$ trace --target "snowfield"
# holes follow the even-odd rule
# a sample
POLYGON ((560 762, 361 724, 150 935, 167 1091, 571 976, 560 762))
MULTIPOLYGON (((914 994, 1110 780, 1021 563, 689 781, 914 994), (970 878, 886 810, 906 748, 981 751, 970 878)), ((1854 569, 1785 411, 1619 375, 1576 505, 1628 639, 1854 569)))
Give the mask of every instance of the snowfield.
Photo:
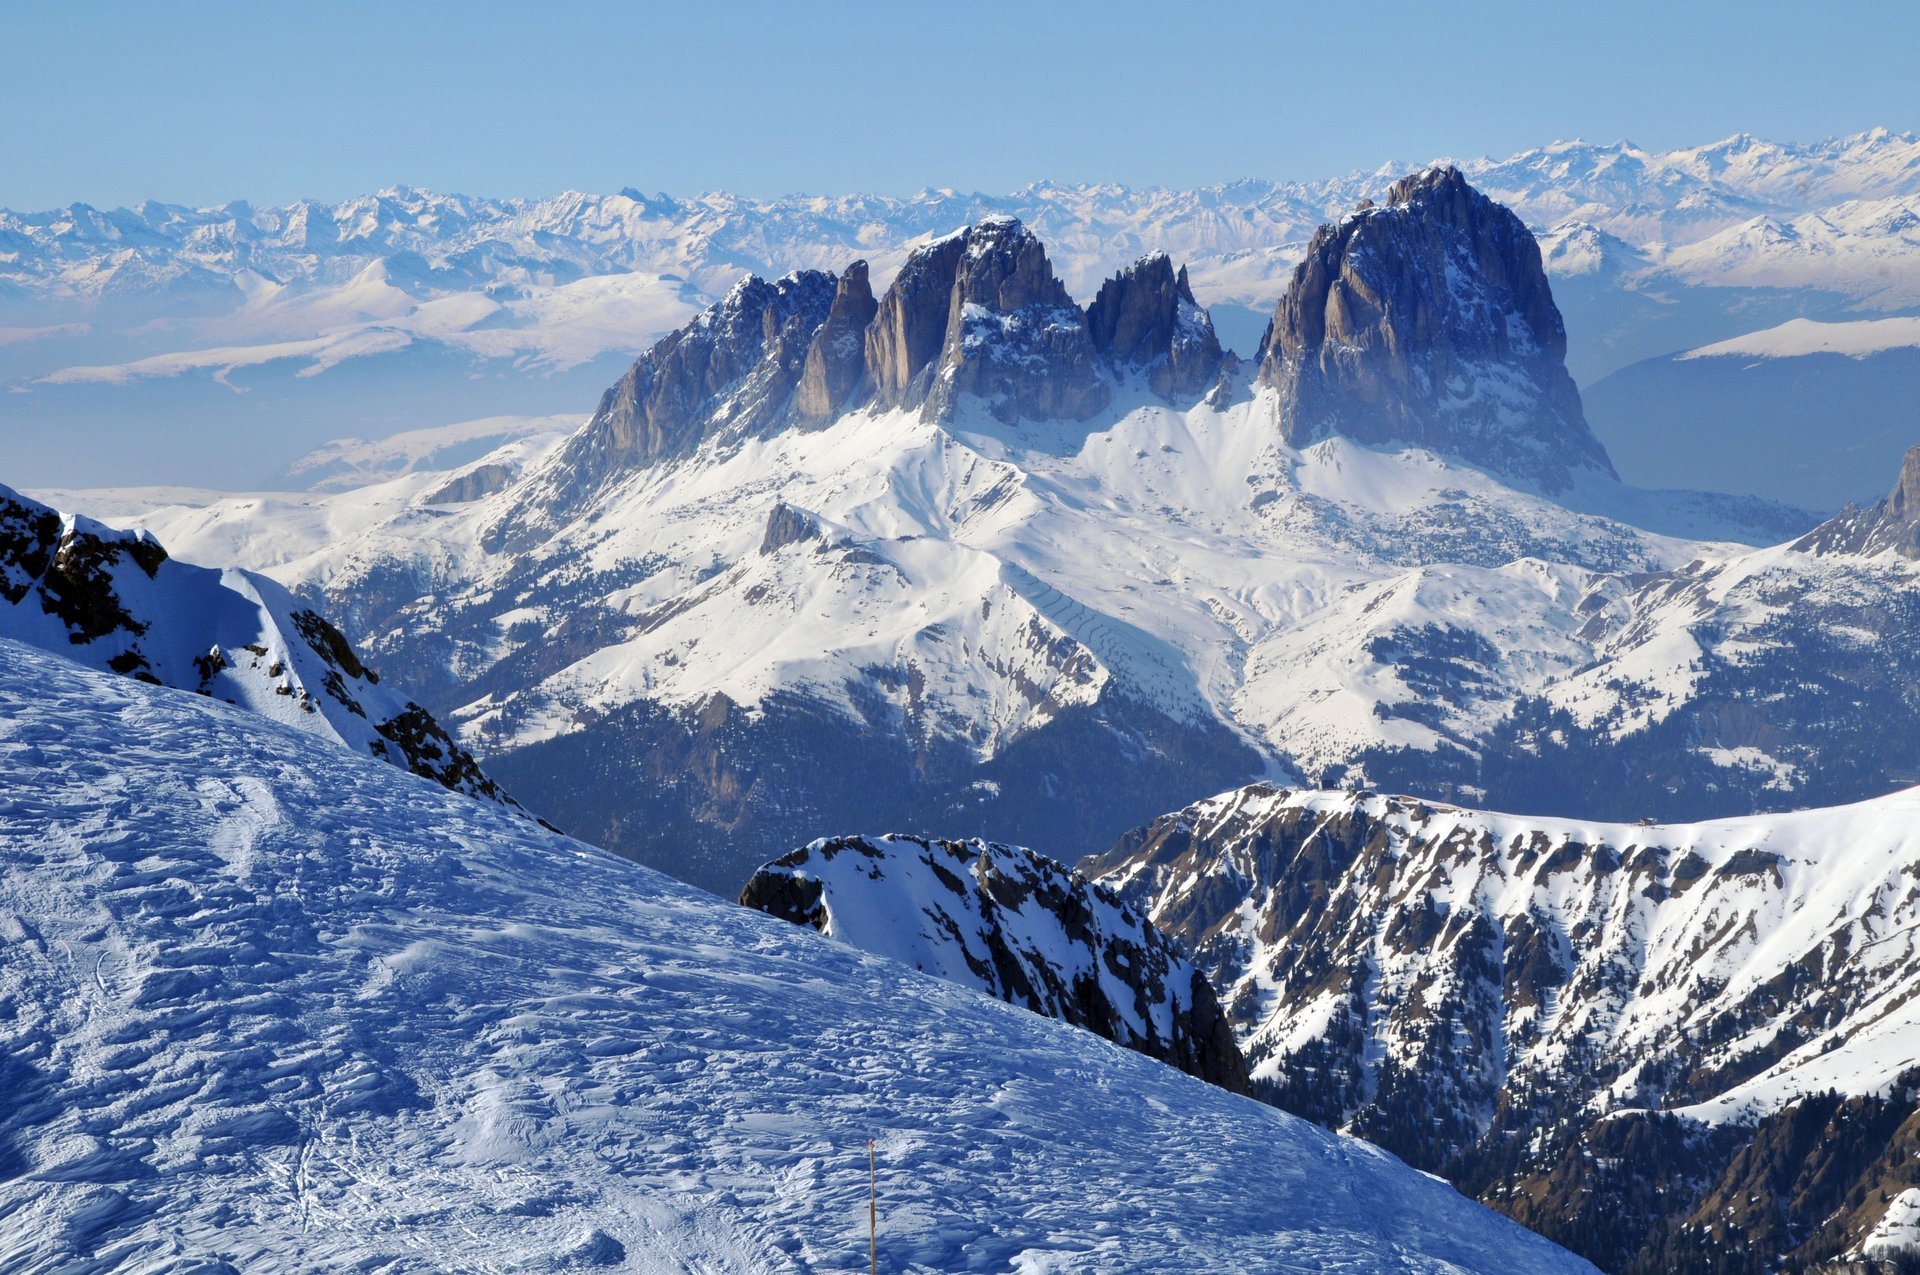
POLYGON ((1228 1094, 1095 1038, 713 899, 495 809, 229 706, 94 671, 0 640, 0 1209, 0 1268, 10 1272, 380 1270, 815 1271, 865 1266, 863 1142, 878 1139, 881 1261, 887 1270, 1585 1271, 1593 1269, 1374 1149, 1228 1094))

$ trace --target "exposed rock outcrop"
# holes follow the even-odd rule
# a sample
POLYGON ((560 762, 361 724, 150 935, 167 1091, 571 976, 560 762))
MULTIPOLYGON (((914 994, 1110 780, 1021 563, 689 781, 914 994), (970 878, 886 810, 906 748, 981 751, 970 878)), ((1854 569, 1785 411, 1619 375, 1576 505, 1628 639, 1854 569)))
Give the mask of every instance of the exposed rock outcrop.
POLYGON ((1890 552, 1907 559, 1920 558, 1920 445, 1906 452, 1896 483, 1886 498, 1864 509, 1850 506, 1794 543, 1795 549, 1816 554, 1856 554, 1869 555, 1890 552))
POLYGON ((582 510, 626 472, 689 455, 714 436, 741 438, 772 431, 785 423, 814 342, 842 291, 834 274, 802 270, 770 283, 752 275, 741 280, 718 302, 682 328, 657 342, 605 393, 592 419, 532 475, 524 498, 484 539, 490 550, 512 550, 533 543, 582 510))
POLYGON ((794 395, 794 415, 809 421, 828 421, 840 412, 860 388, 866 374, 866 332, 879 310, 869 282, 867 262, 861 260, 852 263, 840 274, 834 298, 826 318, 812 339, 794 395))
POLYGON ((962 229, 911 252, 881 301, 865 339, 865 361, 873 380, 875 401, 882 407, 897 407, 924 401, 928 382, 945 343, 958 264, 967 246, 967 232, 962 229))
POLYGON ((958 264, 939 370, 929 389, 926 410, 935 420, 951 416, 963 394, 976 395, 1000 420, 1086 420, 1107 405, 1110 390, 1099 372, 1085 316, 1053 273, 1041 242, 1014 218, 994 217, 979 222, 966 234, 967 249, 958 264))
POLYGON ((639 465, 690 452, 718 427, 743 435, 776 420, 798 381, 815 333, 823 326, 839 289, 834 275, 805 270, 769 283, 751 275, 735 286, 722 301, 691 324, 657 343, 604 397, 592 422, 568 447, 597 449, 618 463, 639 465))
POLYGON ((824 838, 761 868, 740 894, 742 904, 820 931, 857 947, 905 961, 921 970, 1081 1027, 1236 1092, 1247 1092, 1246 1066, 1210 984, 1152 925, 1109 890, 1030 850, 977 840, 949 841, 903 836, 824 838))
POLYGON ((822 530, 818 519, 806 511, 789 505, 783 500, 778 502, 770 512, 759 551, 763 555, 774 553, 785 546, 819 538, 822 530))
POLYGON ((1431 168, 1395 183, 1384 206, 1364 205, 1335 225, 1322 226, 1311 242, 1261 346, 1259 381, 1280 391, 1280 432, 1297 447, 1336 433, 1365 443, 1423 446, 1551 493, 1566 489, 1578 469, 1613 475, 1605 450, 1586 425, 1577 389, 1565 366, 1566 338, 1534 238, 1517 216, 1472 188, 1456 168, 1431 168))
POLYGON ((1184 266, 1176 273, 1167 254, 1155 253, 1140 259, 1103 284, 1087 312, 1090 335, 1096 352, 1113 368, 1143 372, 1153 392, 1167 399, 1189 398, 1209 391, 1217 383, 1224 356, 1207 311, 1195 302, 1184 266))

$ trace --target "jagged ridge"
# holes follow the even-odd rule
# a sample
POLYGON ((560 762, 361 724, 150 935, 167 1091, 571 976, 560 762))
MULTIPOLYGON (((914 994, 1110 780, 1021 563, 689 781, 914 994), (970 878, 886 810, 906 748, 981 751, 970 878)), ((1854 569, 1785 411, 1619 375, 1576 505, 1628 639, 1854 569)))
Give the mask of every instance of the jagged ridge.
POLYGON ((1246 1066, 1208 980, 1142 916, 1105 888, 1027 849, 979 840, 953 841, 897 836, 823 838, 762 867, 746 882, 739 902, 1050 1017, 1058 1018, 1238 1093, 1247 1092, 1246 1066))
POLYGON ((425 709, 385 685, 332 623, 272 581, 245 571, 220 571, 176 562, 150 534, 114 530, 85 517, 69 517, 0 485, 0 635, 27 642, 93 667, 235 703, 419 774, 456 791, 513 806, 513 802, 425 709))

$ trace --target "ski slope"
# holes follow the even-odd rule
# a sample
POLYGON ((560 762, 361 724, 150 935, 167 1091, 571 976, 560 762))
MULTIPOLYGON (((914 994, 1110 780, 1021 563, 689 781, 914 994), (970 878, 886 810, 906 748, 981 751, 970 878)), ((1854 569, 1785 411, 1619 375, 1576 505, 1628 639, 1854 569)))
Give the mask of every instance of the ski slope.
POLYGON ((94 671, 18 643, 0 641, 0 1092, 0 1268, 10 1272, 383 1270, 827 1271, 865 1264, 863 1142, 878 1140, 881 1262, 886 1270, 1567 1272, 1592 1269, 1380 1152, 1219 1090, 1090 1036, 708 897, 510 815, 230 706, 94 671))

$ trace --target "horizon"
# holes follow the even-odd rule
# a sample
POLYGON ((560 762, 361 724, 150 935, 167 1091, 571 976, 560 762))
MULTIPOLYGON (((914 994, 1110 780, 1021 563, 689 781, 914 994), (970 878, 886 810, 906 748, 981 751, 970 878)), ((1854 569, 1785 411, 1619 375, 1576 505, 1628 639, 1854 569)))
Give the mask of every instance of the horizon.
POLYGON ((1138 193, 1220 190, 1244 184, 1261 184, 1277 189, 1320 186, 1366 179, 1405 176, 1439 165, 1501 165, 1560 148, 1586 147, 1593 150, 1629 152, 1655 158, 1713 149, 1745 139, 1790 150, 1807 150, 1831 144, 1884 138, 1920 142, 1920 131, 1879 125, 1811 138, 1783 138, 1741 130, 1712 140, 1663 148, 1641 146, 1628 137, 1600 142, 1581 137, 1558 138, 1504 154, 1441 154, 1424 161, 1394 159, 1316 176, 1273 177, 1250 173, 1195 185, 1178 185, 1161 182, 1131 183, 1115 179, 1063 180, 1042 175, 1004 189, 928 186, 899 192, 876 189, 798 189, 772 194, 751 194, 724 186, 677 193, 666 189, 647 191, 629 182, 608 190, 571 187, 536 193, 502 193, 397 182, 328 199, 312 195, 272 201, 241 194, 206 204, 154 196, 123 204, 101 204, 80 200, 34 208, 0 205, 0 212, 23 217, 50 215, 78 206, 102 213, 136 212, 146 204, 202 212, 243 205, 256 209, 283 209, 304 205, 335 207, 361 199, 411 194, 437 198, 472 198, 495 203, 535 203, 572 195, 594 198, 630 197, 639 201, 668 200, 683 204, 716 197, 732 198, 755 204, 776 204, 809 199, 871 199, 905 203, 933 196, 948 198, 1011 198, 1039 189, 1085 191, 1108 188, 1138 193))

